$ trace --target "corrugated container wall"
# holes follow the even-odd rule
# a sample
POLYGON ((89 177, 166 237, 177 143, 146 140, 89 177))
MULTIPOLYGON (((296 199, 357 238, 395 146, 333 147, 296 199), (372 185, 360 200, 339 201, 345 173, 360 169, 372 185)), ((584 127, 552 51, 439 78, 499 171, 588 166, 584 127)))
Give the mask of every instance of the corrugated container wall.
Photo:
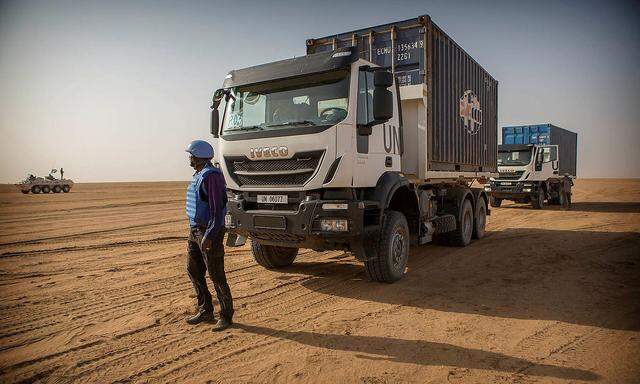
POLYGON ((346 46, 357 46, 361 57, 378 65, 391 69, 395 74, 400 86, 424 85, 427 97, 427 171, 497 172, 497 109, 498 83, 469 55, 425 15, 410 20, 363 29, 316 39, 307 40, 307 54, 322 52, 346 46))
POLYGON ((549 124, 540 124, 536 125, 511 126, 502 128, 502 144, 534 144, 559 145, 559 172, 561 175, 568 174, 573 176, 577 176, 577 134, 568 130, 549 124))

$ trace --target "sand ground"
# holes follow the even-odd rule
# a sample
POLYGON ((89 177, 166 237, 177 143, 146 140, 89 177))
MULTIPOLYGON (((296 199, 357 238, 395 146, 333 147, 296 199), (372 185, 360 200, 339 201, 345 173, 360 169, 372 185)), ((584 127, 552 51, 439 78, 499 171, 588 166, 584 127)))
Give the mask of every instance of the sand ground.
POLYGON ((182 319, 195 310, 192 289, 185 271, 186 225, 183 209, 185 183, 78 184, 69 194, 23 195, 9 185, 0 189, 0 382, 297 382, 416 383, 587 382, 625 383, 640 382, 640 180, 578 180, 575 190, 573 211, 566 212, 552 207, 539 212, 522 205, 507 204, 491 212, 487 237, 464 248, 428 245, 412 249, 406 278, 390 286, 367 281, 362 266, 346 253, 302 250, 293 267, 280 271, 267 271, 254 263, 247 246, 227 249, 226 268, 236 305, 235 327, 221 334, 212 333, 209 325, 187 326, 182 319))

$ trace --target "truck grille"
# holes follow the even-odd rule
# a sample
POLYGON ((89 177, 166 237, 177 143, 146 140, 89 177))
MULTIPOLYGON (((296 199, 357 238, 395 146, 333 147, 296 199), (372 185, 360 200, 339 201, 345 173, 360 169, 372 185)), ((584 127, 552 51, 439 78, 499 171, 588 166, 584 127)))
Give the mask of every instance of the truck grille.
POLYGON ((240 186, 301 186, 309 180, 317 168, 325 151, 312 151, 310 152, 299 152, 289 159, 251 160, 244 156, 230 156, 224 158, 229 173, 236 183, 240 186))
POLYGON ((499 179, 504 180, 516 180, 520 179, 524 172, 525 171, 516 171, 514 172, 500 172, 499 175, 499 179))

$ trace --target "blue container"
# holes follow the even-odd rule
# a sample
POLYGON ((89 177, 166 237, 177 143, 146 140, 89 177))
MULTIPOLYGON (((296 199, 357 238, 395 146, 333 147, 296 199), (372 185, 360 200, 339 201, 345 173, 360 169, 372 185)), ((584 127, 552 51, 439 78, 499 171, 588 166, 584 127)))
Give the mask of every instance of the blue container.
POLYGON ((562 128, 549 124, 540 124, 536 125, 509 126, 502 128, 502 145, 517 144, 559 145, 560 163, 560 170, 561 174, 577 175, 577 134, 562 128))

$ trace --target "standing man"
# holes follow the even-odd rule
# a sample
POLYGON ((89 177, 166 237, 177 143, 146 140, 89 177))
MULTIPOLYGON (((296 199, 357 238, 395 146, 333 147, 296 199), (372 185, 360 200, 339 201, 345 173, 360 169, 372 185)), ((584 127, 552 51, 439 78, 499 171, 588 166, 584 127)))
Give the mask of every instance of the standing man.
POLYGON ((226 278, 224 268, 224 252, 223 239, 225 231, 224 222, 227 198, 224 178, 220 170, 212 165, 211 160, 214 154, 212 146, 205 141, 195 140, 189 144, 186 150, 190 155, 190 165, 196 170, 187 191, 186 204, 186 212, 189 219, 190 231, 188 242, 188 255, 187 270, 197 296, 198 307, 199 313, 185 320, 189 324, 197 324, 203 322, 211 322, 215 319, 211 295, 207 287, 205 275, 207 270, 213 283, 221 309, 219 314, 220 318, 214 326, 213 331, 220 331, 232 325, 233 306, 231 293, 226 278))

